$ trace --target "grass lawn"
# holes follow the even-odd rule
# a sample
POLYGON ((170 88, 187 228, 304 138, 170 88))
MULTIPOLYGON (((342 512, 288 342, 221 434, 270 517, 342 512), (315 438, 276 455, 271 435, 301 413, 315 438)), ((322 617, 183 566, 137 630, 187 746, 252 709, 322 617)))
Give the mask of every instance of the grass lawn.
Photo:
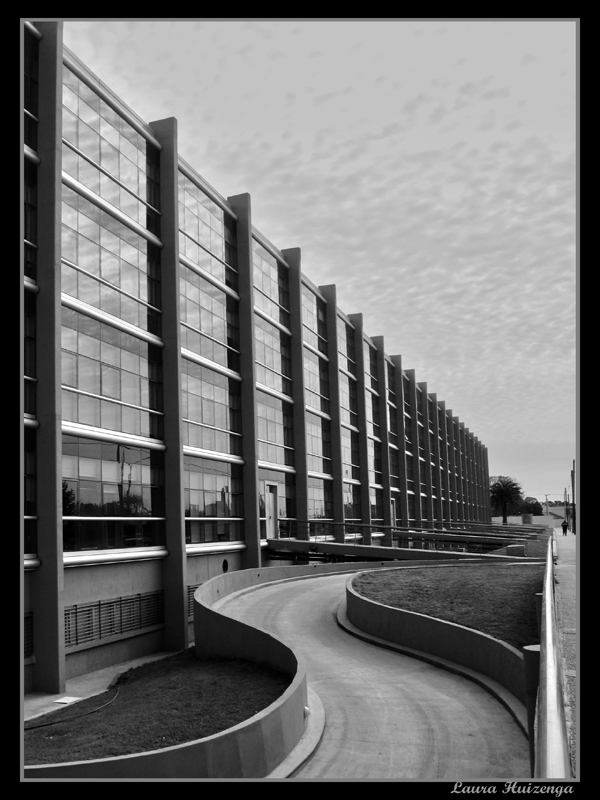
POLYGON ((356 578, 353 585, 358 593, 382 604, 424 614, 478 630, 517 647, 539 643, 536 616, 535 594, 543 590, 544 566, 535 564, 489 564, 440 567, 405 568, 367 573, 356 578))
POLYGON ((190 650, 130 670, 122 675, 117 685, 119 692, 114 701, 96 713, 83 715, 108 703, 117 694, 115 689, 26 722, 24 740, 24 763, 28 765, 103 758, 146 751, 174 745, 201 738, 223 731, 246 720, 278 699, 290 684, 288 677, 269 668, 237 660, 198 660, 190 650), (57 724, 32 729, 50 721, 57 724))

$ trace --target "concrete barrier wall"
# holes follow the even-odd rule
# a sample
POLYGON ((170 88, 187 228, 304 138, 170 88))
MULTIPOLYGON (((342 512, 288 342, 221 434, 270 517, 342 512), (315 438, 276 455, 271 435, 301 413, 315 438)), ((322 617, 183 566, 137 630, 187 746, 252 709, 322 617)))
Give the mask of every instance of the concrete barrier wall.
POLYGON ((488 676, 502 685, 520 701, 525 703, 525 692, 523 656, 517 649, 488 635, 450 622, 446 622, 426 615, 386 606, 366 598, 356 592, 352 584, 355 576, 351 576, 346 584, 347 616, 351 623, 366 633, 409 648, 442 658, 488 676))

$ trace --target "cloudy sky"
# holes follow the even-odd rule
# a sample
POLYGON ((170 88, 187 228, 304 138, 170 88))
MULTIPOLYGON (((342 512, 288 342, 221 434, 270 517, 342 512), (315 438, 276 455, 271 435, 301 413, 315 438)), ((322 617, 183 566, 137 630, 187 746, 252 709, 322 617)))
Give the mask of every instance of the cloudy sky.
POLYGON ((576 25, 575 21, 228 20, 69 21, 64 24, 64 43, 147 122, 173 116, 178 119, 180 155, 224 196, 251 193, 254 225, 279 248, 301 247, 303 270, 316 285, 337 284, 339 306, 347 313, 363 312, 366 333, 384 336, 386 353, 403 355, 403 362, 489 449, 490 475, 507 474, 520 482, 526 495, 559 500, 569 483, 576 448, 576 25))

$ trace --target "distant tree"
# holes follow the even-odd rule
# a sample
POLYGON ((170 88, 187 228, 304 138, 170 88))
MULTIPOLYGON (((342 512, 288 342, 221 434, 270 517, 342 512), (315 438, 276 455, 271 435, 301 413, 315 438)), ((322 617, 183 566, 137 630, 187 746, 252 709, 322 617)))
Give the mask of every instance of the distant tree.
POLYGON ((515 480, 507 476, 494 476, 490 481, 490 496, 492 508, 496 511, 500 509, 503 519, 503 524, 507 524, 507 519, 509 511, 516 510, 520 510, 523 497, 522 487, 515 480))
POLYGON ((521 505, 520 512, 526 514, 530 514, 536 516, 540 516, 544 513, 541 505, 537 498, 531 497, 525 497, 521 505))

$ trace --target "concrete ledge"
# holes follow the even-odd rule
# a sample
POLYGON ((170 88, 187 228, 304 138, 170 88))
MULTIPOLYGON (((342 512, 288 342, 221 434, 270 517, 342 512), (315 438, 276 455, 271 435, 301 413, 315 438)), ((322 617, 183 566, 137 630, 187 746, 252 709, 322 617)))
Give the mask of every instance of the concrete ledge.
POLYGON ((525 708, 526 699, 523 655, 515 648, 488 635, 454 623, 444 621, 422 614, 389 607, 368 599, 357 593, 352 585, 354 575, 346 583, 346 603, 348 621, 361 632, 368 634, 376 639, 396 645, 409 655, 418 654, 431 656, 439 661, 439 666, 461 668, 466 677, 473 679, 476 674, 492 681, 481 683, 508 706, 527 736, 527 726, 525 708), (522 707, 515 717, 517 705, 507 698, 506 689, 522 707))

